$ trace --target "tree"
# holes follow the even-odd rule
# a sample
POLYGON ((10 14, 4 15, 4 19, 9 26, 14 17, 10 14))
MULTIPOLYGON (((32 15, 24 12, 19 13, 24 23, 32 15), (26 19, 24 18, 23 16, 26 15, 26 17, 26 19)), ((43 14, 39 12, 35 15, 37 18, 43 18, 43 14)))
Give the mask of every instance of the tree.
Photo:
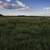
POLYGON ((0 16, 3 16, 1 13, 0 16))

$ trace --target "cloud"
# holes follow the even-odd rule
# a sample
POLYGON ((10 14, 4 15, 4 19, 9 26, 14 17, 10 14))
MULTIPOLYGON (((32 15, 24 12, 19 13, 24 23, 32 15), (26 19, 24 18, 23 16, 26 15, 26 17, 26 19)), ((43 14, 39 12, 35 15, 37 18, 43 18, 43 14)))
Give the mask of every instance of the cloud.
POLYGON ((25 5, 19 1, 17 0, 17 2, 20 6, 25 7, 25 5))
POLYGON ((43 8, 38 12, 41 13, 41 15, 50 16, 50 7, 45 7, 43 8))
POLYGON ((12 10, 4 9, 0 9, 0 14, 7 15, 29 15, 27 16, 32 15, 32 11, 30 10, 26 11, 26 8, 23 8, 23 10, 21 9, 10 9, 12 10))
POLYGON ((35 11, 31 9, 19 1, 17 0, 17 3, 14 7, 13 3, 12 5, 8 3, 7 3, 3 5, 3 3, 1 1, 0 4, 1 2, 0 7, 0 14, 9 15, 29 15, 27 16, 31 15, 34 16, 32 15, 39 16, 50 16, 50 7, 45 7, 39 10, 35 10, 35 11), (8 9, 3 9, 6 8, 8 9), (12 10, 12 8, 13 8, 13 9, 12 10))
POLYGON ((0 10, 0 14, 1 13, 5 15, 12 15, 12 14, 17 16, 18 15, 24 15, 31 16, 29 15, 36 16, 50 16, 50 9, 46 9, 46 7, 44 10, 44 8, 40 10, 34 11, 32 9, 28 8, 23 8, 19 9, 10 9, 12 10, 4 9, 0 10))
POLYGON ((0 8, 9 9, 16 9, 25 7, 25 5, 21 2, 17 0, 17 3, 10 3, 11 0, 5 0, 8 2, 0 1, 0 8))

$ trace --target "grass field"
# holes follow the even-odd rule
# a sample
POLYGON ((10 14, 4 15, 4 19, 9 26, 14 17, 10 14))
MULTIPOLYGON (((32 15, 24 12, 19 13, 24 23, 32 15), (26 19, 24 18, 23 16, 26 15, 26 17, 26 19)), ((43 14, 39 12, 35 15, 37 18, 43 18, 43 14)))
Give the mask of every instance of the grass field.
POLYGON ((0 17, 0 50, 50 50, 50 18, 48 17, 10 17, 6 16, 8 17, 0 17))

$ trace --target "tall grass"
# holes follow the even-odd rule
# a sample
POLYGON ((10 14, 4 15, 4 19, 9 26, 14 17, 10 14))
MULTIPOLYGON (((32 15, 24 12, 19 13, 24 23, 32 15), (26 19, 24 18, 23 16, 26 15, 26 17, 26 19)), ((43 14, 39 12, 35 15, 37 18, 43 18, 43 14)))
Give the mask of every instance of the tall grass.
POLYGON ((46 17, 47 18, 43 17, 45 18, 41 17, 0 17, 0 49, 3 50, 49 50, 50 48, 50 19, 46 17))

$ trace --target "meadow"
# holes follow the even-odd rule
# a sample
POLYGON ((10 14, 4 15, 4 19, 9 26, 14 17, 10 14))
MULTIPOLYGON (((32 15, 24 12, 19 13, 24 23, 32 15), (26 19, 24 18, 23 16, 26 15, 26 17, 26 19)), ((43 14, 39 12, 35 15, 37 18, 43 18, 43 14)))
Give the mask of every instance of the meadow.
POLYGON ((18 17, 12 16, 13 17, 8 16, 10 17, 6 16, 8 17, 4 16, 5 17, 0 16, 0 50, 50 50, 50 17, 18 17))

